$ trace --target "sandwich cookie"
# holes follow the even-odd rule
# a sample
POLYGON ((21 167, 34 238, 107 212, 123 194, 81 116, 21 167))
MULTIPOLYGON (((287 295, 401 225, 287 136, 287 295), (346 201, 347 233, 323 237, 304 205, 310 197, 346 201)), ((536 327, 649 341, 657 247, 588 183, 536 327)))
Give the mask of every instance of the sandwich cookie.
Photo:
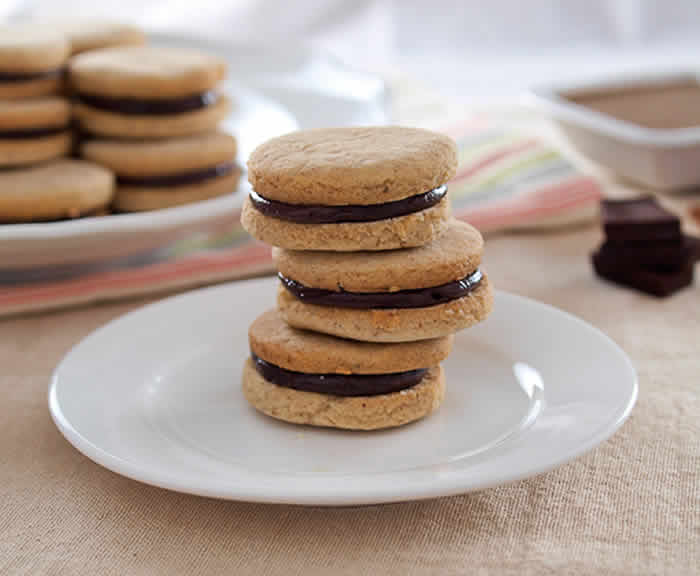
POLYGON ((151 139, 189 135, 213 130, 228 113, 229 101, 216 87, 225 78, 226 66, 221 59, 198 51, 150 46, 123 46, 80 54, 72 59, 70 67, 70 80, 77 99, 74 112, 82 129, 90 133, 115 137, 151 139))
POLYGON ((199 201, 234 192, 237 188, 241 173, 240 167, 235 162, 237 147, 234 137, 221 131, 199 135, 156 141, 88 140, 82 144, 81 153, 83 157, 107 167, 117 175, 117 188, 113 206, 117 211, 128 212, 159 209, 199 201))
POLYGON ((100 166, 85 161, 64 159, 29 168, 7 171, 0 171, 0 222, 21 222, 55 220, 66 218, 72 218, 99 213, 109 205, 112 199, 114 178, 110 171, 100 166))
POLYGON ((449 353, 452 342, 451 337, 407 343, 384 345, 346 340, 295 329, 286 324, 276 310, 270 310, 258 318, 249 328, 251 356, 246 362, 243 371, 243 390, 246 398, 257 410, 272 417, 294 423, 339 428, 369 430, 398 426, 422 418, 438 408, 444 396, 445 384, 443 371, 439 364, 449 353))
POLYGON ((70 106, 66 100, 54 96, 20 101, 0 101, 0 167, 11 167, 41 162, 66 155, 71 151, 70 106))
POLYGON ((0 30, 0 100, 12 100, 56 94, 62 90, 65 73, 65 67, 70 48, 66 37, 58 32, 31 25, 1 25, 0 30))
POLYGON ((280 278, 277 302, 281 317, 295 327, 368 342, 405 342, 444 336, 478 323, 490 313, 493 300, 492 289, 485 273, 480 268, 484 242, 479 232, 468 224, 453 219, 448 230, 431 244, 413 249, 372 253, 361 252, 341 254, 329 252, 290 251, 277 248, 272 251, 280 278))
POLYGON ((267 141, 252 153, 248 162, 249 181, 254 189, 244 203, 241 220, 247 231, 263 242, 291 250, 374 251, 420 246, 431 242, 446 230, 449 212, 446 182, 455 174, 457 159, 455 143, 448 137, 421 129, 400 127, 346 127, 297 132, 267 141))

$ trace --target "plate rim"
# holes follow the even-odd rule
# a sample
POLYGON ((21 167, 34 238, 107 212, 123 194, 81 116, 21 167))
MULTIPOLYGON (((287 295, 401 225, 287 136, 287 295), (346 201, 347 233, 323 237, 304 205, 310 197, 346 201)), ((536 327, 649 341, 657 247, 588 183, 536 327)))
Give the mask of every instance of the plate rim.
MULTIPOLYGON (((227 500, 258 503, 326 506, 369 505, 420 500, 458 495, 509 484, 550 471, 581 456, 607 440, 625 423, 635 406, 639 392, 638 376, 630 358, 618 344, 600 329, 570 313, 540 301, 510 292, 495 290, 495 299, 511 299, 519 306, 535 306, 557 315, 562 315, 578 327, 600 337, 623 360, 624 366, 630 377, 631 393, 621 410, 605 425, 564 455, 539 464, 523 466, 517 473, 502 474, 494 478, 473 480, 465 479, 463 474, 456 473, 438 482, 419 482, 402 486, 401 490, 391 491, 385 486, 380 489, 363 487, 362 491, 338 494, 329 490, 321 494, 311 494, 308 490, 298 489, 298 483, 288 482, 285 490, 260 488, 249 483, 245 486, 209 485, 205 486, 180 479, 175 475, 161 472, 155 475, 144 472, 142 467, 104 450, 77 431, 61 410, 57 390, 62 368, 86 341, 117 323, 123 322, 146 311, 173 305, 178 301, 209 292, 225 291, 235 285, 268 282, 269 278, 259 278, 205 288, 180 294, 139 307, 106 323, 91 332, 72 347, 63 357, 52 373, 48 389, 48 407, 54 424, 70 444, 90 460, 115 473, 146 484, 182 493, 227 500)), ((339 481, 386 475, 395 477, 396 471, 356 474, 346 473, 323 477, 331 485, 339 481)), ((309 476, 292 473, 281 473, 284 477, 301 478, 309 476)), ((260 475, 281 475, 277 471, 260 475)))

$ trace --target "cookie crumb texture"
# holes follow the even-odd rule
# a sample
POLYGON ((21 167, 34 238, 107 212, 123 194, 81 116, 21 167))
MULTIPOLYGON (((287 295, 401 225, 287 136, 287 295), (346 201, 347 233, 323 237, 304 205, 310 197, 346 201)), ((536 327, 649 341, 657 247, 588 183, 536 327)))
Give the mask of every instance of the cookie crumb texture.
POLYGON ((372 253, 358 252, 298 251, 275 248, 272 253, 277 270, 283 275, 307 287, 337 291, 344 290, 350 292, 391 292, 432 287, 452 282, 467 277, 480 266, 483 249, 483 240, 480 233, 467 223, 451 219, 448 231, 429 244, 415 248, 372 253))
POLYGON ((466 296, 446 303, 428 307, 403 309, 372 309, 366 310, 319 306, 302 302, 280 285, 278 289, 277 303, 282 318, 293 327, 320 332, 340 337, 369 342, 403 342, 442 337, 472 326, 484 320, 491 311, 493 304, 493 292, 485 273, 478 288, 466 296))
POLYGON ((438 408, 444 399, 445 387, 444 371, 440 366, 431 368, 419 384, 410 388, 390 394, 374 396, 348 397, 341 397, 296 390, 279 386, 267 381, 255 370, 252 361, 248 359, 243 368, 243 392, 249 403, 262 413, 274 418, 292 423, 334 428, 360 430, 373 430, 400 426, 423 418, 438 408))
POLYGON ((26 169, 0 171, 0 222, 18 222, 52 220, 66 218, 73 218, 102 209, 109 205, 112 199, 114 190, 114 177, 111 172, 95 164, 78 160, 64 159, 26 169))
POLYGON ((248 162, 249 180, 256 192, 265 198, 295 204, 352 205, 365 205, 385 203, 424 193, 448 182, 455 175, 457 164, 456 144, 447 136, 422 129, 397 126, 327 128, 297 132, 269 140, 254 150, 248 162))
POLYGON ((391 250, 395 249, 422 246, 431 242, 447 231, 450 209, 449 202, 447 197, 433 207, 418 212, 395 218, 370 222, 361 222, 330 224, 299 224, 265 216, 253 207, 248 196, 244 202, 241 217, 242 226, 255 238, 270 245, 292 250, 321 250, 341 252, 391 250))

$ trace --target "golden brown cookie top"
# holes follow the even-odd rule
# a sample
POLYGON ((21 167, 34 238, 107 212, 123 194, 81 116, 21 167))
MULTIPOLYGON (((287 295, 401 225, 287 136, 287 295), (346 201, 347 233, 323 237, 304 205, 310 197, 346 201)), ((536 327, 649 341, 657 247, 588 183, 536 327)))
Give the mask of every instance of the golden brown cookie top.
POLYGON ((60 32, 28 23, 0 25, 0 73, 37 73, 61 68, 65 63, 69 55, 69 43, 66 36, 60 32))
POLYGON ((448 337, 409 343, 381 344, 345 340, 313 332, 294 329, 282 320, 277 310, 272 309, 266 312, 255 320, 249 328, 249 341, 252 352, 265 361, 285 369, 306 373, 375 374, 399 372, 432 367, 437 365, 448 356, 452 343, 452 337, 448 337))
POLYGON ((9 221, 32 220, 49 218, 75 217, 107 205, 113 196, 114 176, 109 170, 89 162, 78 160, 66 159, 52 162, 25 169, 0 171, 0 221, 9 221))
POLYGON ((136 26, 122 22, 93 20, 63 20, 51 23, 56 29, 65 33, 69 40, 72 54, 75 55, 87 51, 117 46, 146 44, 146 37, 143 31, 136 26))
POLYGON ((81 152, 84 157, 108 167, 121 176, 152 176, 186 172, 233 161, 236 157, 237 147, 235 137, 223 132, 213 132, 192 136, 150 141, 102 140, 91 140, 84 143, 81 148, 81 152))
POLYGON ((70 105, 66 99, 55 97, 44 97, 46 98, 6 101, 0 100, 0 132, 33 128, 47 128, 68 126, 70 118, 70 105))
POLYGON ((364 205, 385 203, 424 193, 445 183, 454 176, 457 165, 456 145, 448 136, 421 129, 395 126, 349 127, 321 129, 297 132, 269 140, 254 150, 248 162, 249 180, 257 193, 268 199, 295 204, 364 205))
POLYGON ((73 58, 70 65, 70 74, 71 82, 77 92, 117 98, 169 99, 187 96, 211 90, 226 76, 226 65, 224 61, 213 55, 195 50, 180 48, 145 46, 123 46, 101 50, 85 52, 73 58))
POLYGON ((355 292, 389 292, 438 286, 464 278, 479 268, 483 251, 483 240, 481 234, 469 224, 453 219, 450 223, 449 229, 430 244, 415 248, 378 252, 352 252, 346 253, 273 249, 273 255, 277 268, 281 274, 308 287, 355 292))

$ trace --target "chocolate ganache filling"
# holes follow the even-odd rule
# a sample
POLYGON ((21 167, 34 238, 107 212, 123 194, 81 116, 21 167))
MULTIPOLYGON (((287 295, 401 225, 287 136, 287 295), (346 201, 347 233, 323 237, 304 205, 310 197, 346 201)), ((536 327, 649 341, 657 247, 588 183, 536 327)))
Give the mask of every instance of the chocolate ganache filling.
POLYGON ((298 390, 338 396, 369 396, 393 393, 417 385, 427 373, 428 369, 420 369, 403 372, 383 374, 311 374, 288 370, 267 362, 251 352, 251 356, 256 370, 264 379, 277 385, 298 390))
POLYGON ((61 126, 57 127, 30 128, 13 130, 0 130, 0 139, 27 139, 43 137, 59 134, 67 130, 69 126, 61 126))
POLYGON ((477 270, 465 278, 438 286, 419 289, 402 290, 394 292, 356 292, 336 291, 306 287, 280 273, 278 275, 283 286, 297 298, 305 303, 332 307, 360 309, 385 309, 418 308, 427 307, 448 302, 465 296, 478 287, 483 277, 481 271, 477 270))
POLYGON ((81 93, 78 97, 80 101, 91 107, 115 113, 126 115, 167 115, 191 112, 213 105, 219 98, 218 94, 212 90, 174 99, 146 99, 114 98, 98 95, 81 93))
POLYGON ((135 177, 118 176, 117 183, 123 186, 144 187, 158 187, 181 186, 200 183, 201 182, 230 174, 236 169, 236 162, 230 162, 228 163, 221 163, 214 166, 186 173, 172 174, 152 176, 135 177))
POLYGON ((338 205, 334 206, 317 204, 291 204, 268 199, 261 196, 254 191, 250 192, 250 199, 254 208, 265 215, 278 219, 297 223, 314 224, 356 222, 370 222, 393 218, 425 210, 439 203, 447 193, 447 185, 442 185, 427 192, 399 200, 380 204, 362 205, 338 205))
POLYGON ((26 82, 43 79, 47 79, 64 75, 66 68, 58 68, 50 70, 35 72, 18 72, 0 71, 0 83, 13 83, 26 82))

